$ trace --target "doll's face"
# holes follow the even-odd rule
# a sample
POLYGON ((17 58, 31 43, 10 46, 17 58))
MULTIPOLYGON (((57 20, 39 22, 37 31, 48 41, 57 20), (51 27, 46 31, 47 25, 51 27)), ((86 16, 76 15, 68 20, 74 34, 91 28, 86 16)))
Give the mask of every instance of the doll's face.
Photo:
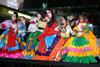
POLYGON ((46 10, 47 16, 51 19, 52 18, 52 14, 50 10, 46 10))
POLYGON ((16 19, 16 15, 14 13, 11 18, 12 18, 12 21, 15 21, 16 19))
POLYGON ((69 25, 70 25, 70 22, 68 20, 66 24, 69 25))
POLYGON ((65 25, 66 25, 66 21, 62 16, 62 18, 61 21, 62 19, 61 23, 65 25))
POLYGON ((23 25, 25 25, 26 21, 22 16, 20 19, 23 25))
POLYGON ((84 18, 82 17, 80 17, 79 20, 80 23, 83 23, 84 22, 84 18))
POLYGON ((40 20, 42 16, 40 15, 42 14, 37 14, 37 18, 40 20))

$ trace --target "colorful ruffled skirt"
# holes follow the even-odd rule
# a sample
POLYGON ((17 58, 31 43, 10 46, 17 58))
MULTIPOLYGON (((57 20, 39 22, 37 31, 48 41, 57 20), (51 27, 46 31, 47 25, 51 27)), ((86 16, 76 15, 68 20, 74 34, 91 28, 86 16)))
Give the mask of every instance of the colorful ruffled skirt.
POLYGON ((64 62, 68 62, 81 63, 97 63, 97 60, 95 58, 90 46, 89 43, 84 36, 80 37, 75 36, 77 37, 73 38, 75 37, 71 37, 68 41, 64 46, 62 51, 61 60, 64 60, 64 62))
POLYGON ((23 57, 23 56, 20 49, 19 45, 17 40, 15 40, 16 46, 12 47, 8 47, 8 36, 9 30, 7 30, 3 32, 0 37, 0 57, 13 58, 18 58, 19 59, 23 57))
POLYGON ((37 39, 37 37, 42 33, 38 31, 34 32, 31 32, 29 36, 26 41, 27 42, 25 48, 24 46, 24 51, 23 49, 22 54, 25 56, 21 59, 32 59, 34 56, 39 42, 37 39))
POLYGON ((61 55, 61 53, 62 47, 64 43, 64 39, 59 36, 58 34, 53 34, 55 35, 48 36, 47 35, 44 39, 46 46, 45 44, 46 53, 43 53, 38 51, 39 49, 39 44, 36 52, 36 54, 33 59, 34 60, 41 60, 54 61, 60 61, 61 55))
POLYGON ((20 51, 24 50, 24 48, 26 45, 24 38, 22 35, 19 35, 17 40, 19 45, 19 48, 22 50, 20 51))

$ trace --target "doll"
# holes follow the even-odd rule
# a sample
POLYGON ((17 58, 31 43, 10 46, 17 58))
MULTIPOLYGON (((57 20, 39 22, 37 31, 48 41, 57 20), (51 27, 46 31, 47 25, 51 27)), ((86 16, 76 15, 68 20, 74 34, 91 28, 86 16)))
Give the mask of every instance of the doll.
POLYGON ((33 60, 42 60, 55 61, 59 61, 60 59, 61 49, 64 43, 63 37, 62 39, 59 34, 60 32, 55 30, 55 29, 57 26, 57 24, 54 20, 54 18, 53 11, 48 9, 47 11, 46 9, 46 13, 47 15, 46 16, 51 19, 47 21, 49 22, 45 25, 47 26, 43 26, 45 27, 44 30, 45 28, 44 32, 41 32, 43 33, 36 38, 39 40, 39 44, 37 49, 36 52, 35 56, 34 56, 33 60))
POLYGON ((72 33, 73 32, 71 28, 71 21, 66 19, 67 18, 63 16, 62 18, 61 25, 62 26, 57 26, 59 27, 55 28, 61 32, 61 37, 64 38, 64 43, 66 43, 70 37, 70 36, 72 33))
POLYGON ((19 45, 21 50, 23 50, 26 44, 25 43, 24 37, 26 34, 26 21, 25 17, 21 16, 20 19, 20 20, 21 21, 17 22, 18 28, 18 32, 17 36, 19 45))
POLYGON ((38 29, 37 23, 38 19, 37 17, 32 17, 31 21, 30 19, 31 22, 28 28, 28 31, 31 32, 27 39, 26 40, 26 47, 25 45, 23 52, 22 50, 22 54, 25 56, 21 59, 32 59, 34 57, 37 47, 39 40, 38 42, 37 38, 41 33, 42 31, 38 29))
POLYGON ((18 15, 15 11, 12 15, 11 19, 13 20, 7 20, 2 23, 1 23, 0 27, 3 29, 5 29, 7 30, 3 32, 0 37, 0 57, 13 58, 22 58, 23 56, 19 47, 17 39, 17 35, 18 31, 17 24, 16 25, 18 15), (14 29, 14 30, 13 31, 13 29, 14 29))
POLYGON ((62 52, 63 57, 60 59, 65 61, 63 62, 67 62, 82 63, 97 63, 97 60, 94 58, 99 56, 99 50, 96 45, 98 43, 96 42, 97 40, 95 36, 92 32, 92 29, 90 25, 86 23, 85 22, 85 17, 82 15, 81 14, 78 18, 78 23, 73 29, 73 30, 76 34, 76 36, 72 38, 70 38, 63 48, 64 48, 66 49, 62 51, 62 52))
MULTIPOLYGON (((73 32, 71 28, 71 21, 69 20, 66 21, 63 17, 62 19, 62 23, 63 25, 64 23, 63 28, 65 27, 65 32, 63 32, 61 31, 61 35, 65 40, 65 44, 67 42, 70 37, 70 36, 72 33, 73 32)), ((64 29, 60 29, 62 30, 64 29)), ((65 18, 66 18, 66 17, 65 16, 65 18)))
POLYGON ((66 26, 67 18, 63 16, 61 22, 61 26, 62 26, 60 30, 61 34, 61 37, 65 38, 66 36, 66 32, 65 34, 66 30, 66 26))

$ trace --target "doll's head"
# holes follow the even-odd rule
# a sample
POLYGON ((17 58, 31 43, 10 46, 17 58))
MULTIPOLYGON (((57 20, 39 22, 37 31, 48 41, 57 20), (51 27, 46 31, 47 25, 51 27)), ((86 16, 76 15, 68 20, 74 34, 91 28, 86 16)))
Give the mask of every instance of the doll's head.
POLYGON ((63 16, 61 19, 61 25, 66 25, 67 17, 63 16))
POLYGON ((36 21, 34 22, 38 23, 38 21, 39 21, 37 17, 31 17, 30 22, 36 21))
POLYGON ((46 12, 46 17, 47 17, 51 20, 47 20, 49 21, 52 20, 50 21, 54 21, 54 15, 52 10, 51 9, 47 9, 46 12))
POLYGON ((26 24, 26 20, 25 17, 21 16, 20 19, 20 20, 24 26, 26 24))
POLYGON ((84 23, 85 21, 85 16, 81 15, 78 17, 79 24, 80 23, 84 23))
POLYGON ((37 16, 38 20, 41 20, 43 16, 42 13, 38 12, 40 13, 37 13, 37 16))
POLYGON ((11 17, 12 21, 13 21, 17 22, 18 14, 17 12, 14 12, 11 17))
POLYGON ((71 21, 69 20, 67 20, 66 24, 69 25, 71 25, 71 21))

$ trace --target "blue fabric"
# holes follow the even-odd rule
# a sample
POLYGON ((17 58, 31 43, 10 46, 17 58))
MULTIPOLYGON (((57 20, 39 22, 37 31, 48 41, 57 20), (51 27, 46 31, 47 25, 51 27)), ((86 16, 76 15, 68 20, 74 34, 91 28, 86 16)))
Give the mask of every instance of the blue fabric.
POLYGON ((21 41, 25 41, 22 35, 18 36, 21 38, 21 41))
POLYGON ((32 44, 31 49, 35 49, 35 45, 32 44))
POLYGON ((22 22, 20 21, 16 23, 18 24, 16 25, 20 25, 19 26, 18 30, 20 30, 22 26, 22 22))
POLYGON ((99 37, 97 40, 97 46, 99 49, 99 37))
MULTIPOLYGON (((0 42, 0 48, 2 49, 4 45, 7 45, 7 43, 5 43, 5 39, 7 38, 2 38, 2 40, 0 42)), ((1 35, 3 35, 7 34, 8 36, 9 30, 4 31, 1 35)))
MULTIPOLYGON (((28 47, 30 43, 30 40, 26 45, 24 49, 28 50, 28 47)), ((35 49, 35 45, 32 44, 32 45, 29 51, 32 49, 35 49)))
POLYGON ((31 55, 27 55, 21 58, 22 59, 28 59, 33 60, 31 59, 35 56, 31 55))
POLYGON ((28 50, 28 47, 30 42, 28 42, 24 48, 24 49, 28 50))
POLYGON ((100 54, 98 58, 100 59, 100 54))
POLYGON ((48 47, 53 43, 54 39, 55 38, 57 34, 56 34, 49 36, 45 37, 46 51, 47 51, 47 47, 48 47))

